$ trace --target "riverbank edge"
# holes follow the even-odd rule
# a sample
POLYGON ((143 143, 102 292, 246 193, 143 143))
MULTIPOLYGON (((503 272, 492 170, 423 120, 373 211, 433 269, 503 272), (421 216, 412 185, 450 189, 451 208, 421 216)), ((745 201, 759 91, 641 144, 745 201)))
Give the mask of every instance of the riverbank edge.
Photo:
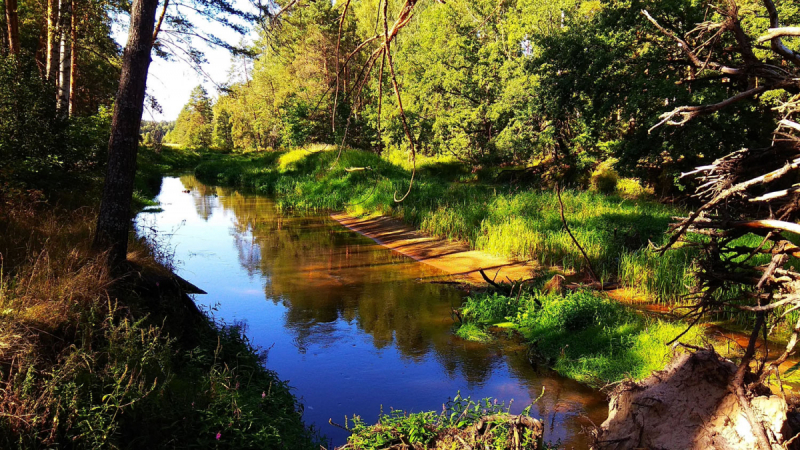
POLYGON ((488 254, 484 252, 472 249, 464 242, 446 240, 430 236, 394 217, 379 215, 358 215, 339 212, 329 215, 333 220, 348 229, 372 240, 383 247, 435 268, 465 283, 482 286, 488 285, 480 273, 481 269, 489 276, 497 280, 517 282, 527 281, 538 277, 542 268, 538 265, 528 262, 517 261, 488 254))
MULTIPOLYGON (((479 272, 482 268, 491 277, 504 282, 520 282, 529 281, 540 275, 543 268, 526 262, 515 261, 497 257, 478 251, 470 249, 466 243, 441 239, 426 234, 394 217, 379 215, 359 215, 337 212, 329 216, 343 226, 372 240, 384 247, 420 262, 436 268, 453 277, 459 282, 485 287, 488 285, 479 272)), ((619 288, 601 293, 607 298, 638 310, 644 314, 673 322, 677 320, 669 309, 657 304, 649 304, 637 300, 635 291, 629 288, 619 288)), ((749 336, 742 332, 728 329, 712 324, 698 324, 707 339, 724 354, 729 353, 721 350, 730 342, 735 342, 740 346, 745 347, 749 336)), ((782 371, 786 371, 799 362, 795 357, 783 363, 780 367, 782 371)), ((779 355, 782 349, 779 343, 770 343, 770 354, 779 355)), ((486 334, 471 332, 478 338, 485 338, 486 334)), ((510 323, 501 323, 502 327, 508 328, 510 323)), ((470 338, 469 333, 465 331, 463 338, 470 338)))
MULTIPOLYGON (((381 197, 377 185, 372 189, 362 189, 372 197, 379 197, 378 201, 370 203, 359 197, 360 193, 352 187, 358 183, 354 177, 371 172, 394 170, 398 167, 378 168, 379 164, 391 164, 374 155, 346 150, 331 163, 319 163, 333 153, 328 149, 309 148, 277 152, 237 155, 215 155, 212 161, 205 161, 194 171, 200 180, 211 183, 254 189, 259 192, 277 196, 280 205, 302 209, 327 209, 319 206, 332 203, 342 218, 346 217, 344 225, 361 232, 370 227, 370 223, 366 222, 363 227, 351 222, 351 218, 364 217, 374 221, 378 217, 384 217, 396 221, 405 233, 424 233, 428 231, 419 226, 426 221, 413 206, 399 206, 393 202, 391 194, 386 198, 381 197), (332 194, 326 190, 334 184, 341 189, 332 194), (351 169, 360 164, 362 170, 351 169), (302 179, 309 176, 310 183, 302 179)), ((669 308, 657 303, 655 308, 643 307, 641 290, 628 287, 633 285, 640 289, 644 283, 632 284, 633 279, 647 278, 647 274, 637 274, 623 283, 623 288, 611 292, 611 298, 622 303, 660 316, 669 308)), ((473 243, 460 239, 458 233, 448 240, 439 233, 434 233, 432 237, 428 234, 418 235, 412 239, 436 239, 447 247, 456 245, 458 252, 477 252, 473 243)), ((648 259, 643 264, 653 266, 659 270, 676 262, 656 260, 644 250, 627 259, 648 259)), ((484 284, 479 274, 465 270, 449 270, 446 263, 445 270, 467 276, 467 282, 484 284)), ((536 266, 541 269, 541 275, 563 274, 564 270, 556 266, 536 266)), ((426 253, 437 253, 433 248, 436 244, 429 242, 422 246, 426 253)), ((681 275, 681 281, 672 280, 670 289, 687 285, 681 275)), ((408 251, 408 256, 420 260, 429 259, 427 255, 415 255, 413 251, 408 251)), ((377 242, 383 245, 386 241, 386 236, 378 237, 377 242)), ((416 189, 425 192, 426 188, 418 183, 416 189)), ((507 281, 504 276, 499 276, 496 281, 507 281)), ((494 273, 487 270, 489 276, 493 278, 494 273)), ((388 248, 401 247, 389 244, 388 248)), ((579 274, 574 281, 581 281, 579 274)), ((568 246, 574 249, 574 245, 570 242, 568 246)), ((670 321, 674 321, 674 317, 667 317, 670 321)), ((668 256, 677 255, 672 251, 668 256)))
MULTIPOLYGON (((315 430, 302 422, 302 407, 289 386, 265 366, 265 354, 249 341, 243 324, 226 324, 214 318, 212 312, 198 309, 190 295, 205 293, 176 275, 170 251, 157 236, 132 237, 126 269, 111 273, 90 247, 95 215, 92 193, 71 200, 69 209, 39 199, 31 202, 30 193, 7 198, 0 212, 3 248, 14 248, 13 242, 27 242, 26 250, 6 253, 0 264, 0 386, 0 448, 34 449, 65 445, 71 448, 210 448, 319 449, 328 442, 315 430)), ((164 172, 191 169, 199 156, 167 151, 161 154, 142 154, 134 212, 152 204, 164 172)))

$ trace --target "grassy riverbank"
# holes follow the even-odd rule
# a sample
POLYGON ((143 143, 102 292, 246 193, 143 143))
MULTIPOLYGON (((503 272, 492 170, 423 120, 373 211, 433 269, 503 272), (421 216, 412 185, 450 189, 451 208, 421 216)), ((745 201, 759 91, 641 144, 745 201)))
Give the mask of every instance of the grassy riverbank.
MULTIPOLYGON (((495 293, 472 295, 461 309, 463 323, 456 333, 467 339, 492 339, 486 328, 493 325, 516 329, 531 343, 531 357, 563 375, 598 388, 626 379, 643 379, 654 371, 663 369, 672 356, 672 349, 664 344, 681 334, 687 328, 685 323, 673 323, 644 316, 595 292, 589 291, 568 292, 564 295, 550 294, 537 289, 518 296, 509 297, 495 293)), ((703 330, 695 328, 681 338, 681 342, 696 345, 701 343, 703 330)))
MULTIPOLYGON (((413 189, 403 203, 394 202, 394 195, 401 196, 406 192, 411 174, 405 161, 359 151, 344 151, 337 161, 337 152, 318 148, 225 157, 201 163, 196 170, 198 177, 208 182, 249 187, 276 196, 281 206, 305 209, 345 210, 352 213, 378 213, 396 216, 432 235, 466 241, 472 248, 507 257, 536 260, 546 265, 570 271, 584 269, 585 261, 562 226, 557 198, 553 190, 485 182, 480 175, 468 172, 459 163, 430 160, 419 163, 413 189)), ((618 278, 620 282, 662 302, 671 302, 686 292, 686 286, 690 284, 690 252, 684 249, 671 252, 661 259, 647 251, 649 242, 663 243, 670 218, 680 212, 677 208, 630 196, 642 190, 631 189, 629 181, 618 185, 617 191, 612 196, 596 192, 567 190, 563 194, 566 215, 572 230, 603 279, 618 278)))
MULTIPOLYGON (((459 163, 424 159, 418 167, 414 187, 405 202, 395 202, 393 196, 405 193, 411 174, 405 161, 357 151, 336 152, 319 147, 282 152, 226 156, 202 163, 195 173, 208 182, 243 186, 276 196, 276 201, 286 208, 343 210, 358 214, 384 214, 396 216, 432 235, 466 241, 473 248, 508 257, 541 261, 553 271, 585 271, 584 259, 563 228, 557 195, 548 189, 488 182, 484 176, 465 171, 459 163)), ((599 387, 630 377, 641 378, 664 367, 672 352, 664 343, 679 335, 687 325, 646 317, 602 296, 584 291, 563 296, 547 295, 535 290, 516 298, 476 296, 465 305, 465 322, 457 332, 464 338, 475 340, 490 339, 486 326, 498 322, 519 330, 532 344, 533 355, 565 376, 599 387)), ((567 190, 562 194, 566 217, 576 238, 583 245, 593 265, 605 280, 613 279, 658 302, 675 304, 693 282, 690 273, 691 250, 684 247, 660 257, 649 251, 650 243, 662 244, 670 217, 682 213, 678 208, 655 202, 623 180, 610 195, 593 191, 567 190)), ((699 344, 703 331, 693 331, 682 338, 682 342, 699 344)))
MULTIPOLYGON (((153 242, 133 241, 126 276, 112 276, 89 247, 96 212, 90 207, 63 207, 53 200, 45 201, 39 192, 5 190, 0 208, 0 371, 0 449, 69 448, 284 448, 318 450, 323 441, 302 423, 300 409, 289 387, 264 366, 259 351, 251 346, 238 325, 217 323, 196 309, 192 300, 177 287, 172 277, 168 250, 153 242)), ((72 198, 70 204, 90 203, 89 198, 72 198)))

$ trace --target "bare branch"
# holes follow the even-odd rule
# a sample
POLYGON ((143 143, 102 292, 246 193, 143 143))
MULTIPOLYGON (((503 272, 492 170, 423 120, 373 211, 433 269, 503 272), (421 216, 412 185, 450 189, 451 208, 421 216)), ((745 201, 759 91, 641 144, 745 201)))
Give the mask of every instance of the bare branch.
MULTIPOLYGON (((800 65, 800 55, 785 46, 782 42, 780 34, 770 38, 772 50, 776 53, 797 65, 800 65)), ((780 29, 780 22, 778 12, 772 0, 763 0, 763 3, 769 14, 770 22, 770 29, 780 29)))
POLYGON ((780 28, 770 28, 767 34, 758 38, 757 41, 758 43, 762 43, 776 38, 789 36, 800 37, 800 27, 782 27, 780 28))
POLYGON ((680 126, 699 116, 713 113, 733 104, 771 90, 777 89, 780 87, 771 87, 764 85, 740 93, 721 102, 715 104, 694 106, 682 106, 661 115, 661 121, 649 129, 648 133, 664 124, 680 126), (677 121, 676 117, 681 117, 677 121))
POLYGON ((169 0, 164 0, 164 2, 162 10, 154 30, 153 35, 153 42, 155 43, 164 20, 168 6, 169 6, 169 0))
POLYGON ((725 66, 715 63, 705 62, 699 59, 695 53, 685 41, 659 24, 645 9, 640 12, 663 33, 672 39, 677 42, 682 51, 686 54, 694 66, 700 68, 707 67, 710 69, 718 71, 728 75, 738 75, 742 73, 741 69, 725 66))

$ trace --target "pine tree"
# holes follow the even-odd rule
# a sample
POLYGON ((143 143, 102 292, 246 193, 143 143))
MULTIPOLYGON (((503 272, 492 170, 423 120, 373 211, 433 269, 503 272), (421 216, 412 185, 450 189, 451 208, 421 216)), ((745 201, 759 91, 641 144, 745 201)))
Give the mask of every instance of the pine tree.
POLYGON ((233 150, 233 142, 231 120, 230 113, 224 109, 220 109, 216 114, 214 120, 214 146, 222 150, 233 150))

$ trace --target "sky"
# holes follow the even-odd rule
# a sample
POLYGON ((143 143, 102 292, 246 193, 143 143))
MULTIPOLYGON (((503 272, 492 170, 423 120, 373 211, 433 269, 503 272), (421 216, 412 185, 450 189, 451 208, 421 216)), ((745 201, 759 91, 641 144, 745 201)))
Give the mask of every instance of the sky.
MULTIPOLYGON (((183 106, 188 100, 192 89, 201 83, 214 99, 217 95, 217 85, 223 84, 227 81, 232 63, 230 54, 226 49, 214 48, 195 40, 195 46, 204 52, 208 62, 201 67, 204 74, 200 74, 188 63, 177 59, 167 60, 154 55, 149 69, 147 85, 147 93, 156 99, 162 109, 161 113, 154 110, 146 102, 143 120, 175 120, 183 106)), ((216 23, 211 23, 191 12, 185 12, 186 16, 198 27, 215 35, 232 44, 238 44, 241 39, 240 35, 216 23)), ((129 17, 119 17, 114 30, 115 40, 124 48, 128 33, 129 17)), ((238 7, 245 8, 249 4, 244 0, 236 1, 238 7)), ((255 34, 251 33, 247 38, 252 41, 255 34)))
POLYGON ((208 62, 202 69, 209 77, 200 76, 188 63, 180 61, 169 61, 156 57, 152 61, 148 75, 147 88, 148 94, 155 98, 162 107, 163 113, 159 114, 148 107, 144 113, 143 120, 175 120, 183 106, 188 100, 192 89, 201 83, 212 96, 216 98, 216 88, 214 83, 221 84, 227 80, 227 74, 231 65, 230 56, 228 50, 204 48, 208 62))

